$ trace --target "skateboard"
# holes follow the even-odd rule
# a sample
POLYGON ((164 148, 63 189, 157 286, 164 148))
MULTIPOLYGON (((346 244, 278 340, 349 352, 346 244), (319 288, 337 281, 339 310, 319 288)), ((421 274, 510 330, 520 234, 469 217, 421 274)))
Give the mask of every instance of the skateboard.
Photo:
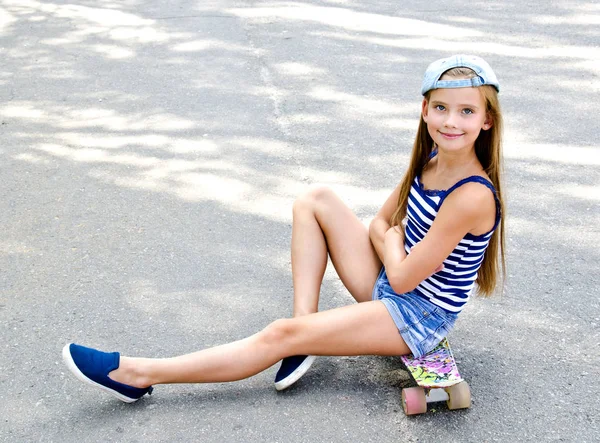
POLYGON ((435 349, 420 358, 416 358, 411 355, 400 356, 402 361, 418 387, 410 387, 402 389, 402 405, 406 415, 415 415, 427 412, 427 403, 446 401, 449 410, 469 408, 471 404, 470 388, 460 375, 447 339, 445 338, 435 349))

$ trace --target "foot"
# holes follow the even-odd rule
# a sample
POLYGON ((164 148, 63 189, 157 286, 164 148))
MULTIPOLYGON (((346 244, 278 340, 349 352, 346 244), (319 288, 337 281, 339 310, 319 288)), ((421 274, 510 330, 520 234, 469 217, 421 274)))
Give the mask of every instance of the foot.
POLYGON ((122 401, 127 403, 131 403, 136 401, 146 394, 151 394, 153 387, 139 388, 114 381, 109 377, 109 373, 119 367, 120 355, 118 352, 108 353, 70 343, 64 347, 62 353, 63 359, 68 368, 79 380, 108 392, 122 401))
POLYGON ((313 363, 316 358, 315 356, 299 355, 301 356, 293 356, 284 358, 275 378, 275 388, 279 391, 287 388, 292 385, 306 373, 313 363))

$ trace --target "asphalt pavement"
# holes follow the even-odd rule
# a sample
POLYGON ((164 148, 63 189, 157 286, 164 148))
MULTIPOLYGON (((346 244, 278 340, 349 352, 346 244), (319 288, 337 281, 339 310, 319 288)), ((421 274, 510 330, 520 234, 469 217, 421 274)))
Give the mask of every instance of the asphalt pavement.
MULTIPOLYGON (((0 222, 4 233, 0 237, 0 441, 87 442, 197 441, 208 442, 493 442, 537 441, 594 442, 600 434, 600 308, 597 265, 600 260, 600 153, 597 122, 600 99, 600 5, 593 1, 378 1, 329 0, 289 2, 172 0, 75 1, 0 0, 0 222), (61 362, 60 349, 69 341, 133 355, 165 358, 248 336, 277 318, 290 316, 292 295, 290 260, 291 208, 295 197, 312 183, 329 183, 367 224, 404 173, 418 121, 421 77, 430 61, 455 53, 472 53, 484 57, 497 71, 505 120, 505 185, 508 276, 499 296, 469 301, 450 337, 461 372, 471 385, 474 406, 466 411, 448 411, 442 404, 422 417, 404 417, 399 392, 409 382, 396 357, 318 358, 310 372, 291 390, 279 393, 272 387, 276 367, 247 380, 227 384, 158 386, 153 395, 130 406, 78 382, 61 362)), ((322 287, 321 310, 351 303, 351 298, 329 269, 322 287)))

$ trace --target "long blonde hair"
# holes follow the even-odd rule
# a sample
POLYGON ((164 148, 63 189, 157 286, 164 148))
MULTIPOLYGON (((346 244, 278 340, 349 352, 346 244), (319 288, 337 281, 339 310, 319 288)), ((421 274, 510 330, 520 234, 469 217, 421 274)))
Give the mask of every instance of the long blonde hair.
MULTIPOLYGON (((491 118, 493 123, 490 129, 481 131, 475 142, 475 152, 478 159, 495 188, 500 207, 500 221, 490 240, 476 280, 479 293, 484 296, 491 296, 497 283, 500 266, 502 273, 502 281, 506 276, 504 223, 505 215, 501 181, 502 169, 502 140, 503 122, 497 92, 493 86, 480 86, 480 90, 486 103, 486 111, 491 118)), ((401 182, 398 205, 391 217, 390 222, 391 226, 399 226, 406 216, 409 193, 415 179, 423 170, 429 160, 434 147, 434 143, 427 129, 426 123, 421 115, 416 137, 413 146, 409 167, 401 182)), ((442 75, 456 78, 472 78, 477 74, 470 69, 458 67, 447 71, 442 75)), ((430 92, 424 98, 429 100, 430 92)))

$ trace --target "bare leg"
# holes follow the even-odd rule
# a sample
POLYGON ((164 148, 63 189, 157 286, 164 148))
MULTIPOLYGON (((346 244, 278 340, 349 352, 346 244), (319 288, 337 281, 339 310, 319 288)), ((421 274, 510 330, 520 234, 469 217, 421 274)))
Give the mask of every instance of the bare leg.
POLYGON ((327 187, 315 187, 297 199, 294 204, 293 213, 292 242, 291 252, 292 256, 292 269, 294 289, 294 317, 317 312, 320 288, 327 263, 328 252, 340 278, 353 297, 359 302, 371 300, 371 294, 381 263, 370 241, 368 230, 348 207, 327 187))
POLYGON ((163 359, 148 359, 122 358, 120 367, 109 375, 114 380, 137 387, 145 387, 152 384, 171 383, 200 383, 233 381, 242 379, 256 374, 271 366, 284 357, 295 354, 328 355, 401 355, 410 352, 384 305, 379 300, 288 319, 277 320, 262 331, 248 338, 232 343, 173 358, 163 359))
POLYGON ((363 303, 317 314, 320 287, 329 255, 340 278, 353 297, 359 302, 371 301, 371 294, 381 263, 370 241, 367 229, 350 209, 328 188, 316 187, 295 200, 293 212, 292 245, 292 266, 294 289, 294 319, 278 320, 260 332, 243 340, 182 356, 168 359, 134 359, 122 357, 119 369, 109 375, 116 381, 139 387, 162 383, 220 382, 247 378, 271 366, 283 358, 292 355, 356 355, 369 354, 398 355, 409 352, 385 306, 379 302, 363 303))

